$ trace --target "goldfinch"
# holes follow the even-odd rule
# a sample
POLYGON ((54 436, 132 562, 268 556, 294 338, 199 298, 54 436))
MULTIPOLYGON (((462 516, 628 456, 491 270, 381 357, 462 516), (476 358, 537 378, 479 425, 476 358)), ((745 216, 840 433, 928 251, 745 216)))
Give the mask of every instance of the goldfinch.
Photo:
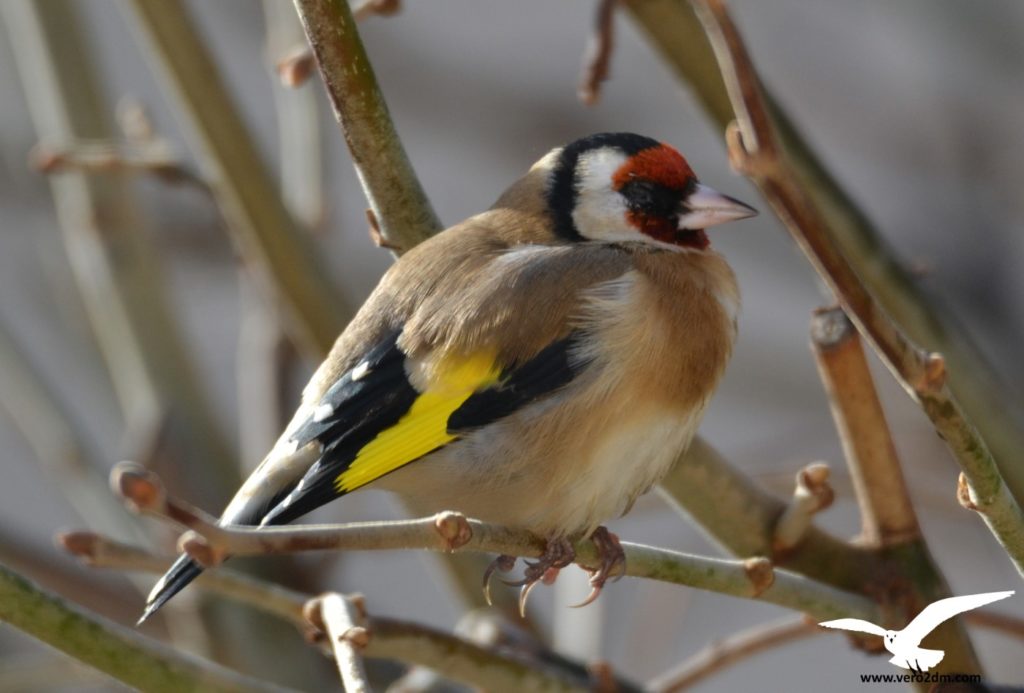
MULTIPOLYGON (((672 147, 638 134, 614 133, 591 135, 549 152, 483 213, 459 223, 409 251, 392 266, 340 337, 305 389, 300 407, 271 451, 234 497, 221 517, 222 524, 269 525, 285 524, 346 493, 367 487, 387 489, 416 500, 417 507, 457 511, 485 521, 527 529, 549 540, 546 555, 527 569, 524 590, 573 559, 569 540, 592 535, 607 558, 592 579, 595 595, 621 557, 621 548, 600 523, 626 513, 637 497, 655 485, 691 439, 730 356, 736 332, 739 291, 729 264, 709 246, 706 227, 755 215, 753 208, 700 184, 684 158, 672 147)), ((183 555, 154 587, 141 620, 146 619, 203 570, 183 555)))

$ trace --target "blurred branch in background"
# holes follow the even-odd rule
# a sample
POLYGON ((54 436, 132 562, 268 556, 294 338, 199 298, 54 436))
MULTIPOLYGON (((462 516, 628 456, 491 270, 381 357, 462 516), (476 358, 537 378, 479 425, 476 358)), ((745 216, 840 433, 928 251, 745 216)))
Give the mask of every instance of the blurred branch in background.
POLYGON ((7 332, 5 323, 0 322, 0 405, 16 424, 31 448, 39 465, 47 472, 48 479, 89 527, 121 539, 141 540, 143 535, 133 517, 121 507, 111 503, 110 489, 98 463, 98 454, 86 443, 87 435, 75 425, 74 420, 31 362, 7 332))
POLYGON ((707 678, 745 659, 767 650, 782 646, 799 639, 821 634, 823 630, 805 617, 787 618, 753 628, 714 642, 670 671, 647 683, 647 689, 659 693, 677 693, 692 687, 707 678))
MULTIPOLYGON (((237 483, 233 454, 218 426, 165 295, 163 272, 124 175, 116 170, 100 177, 71 171, 52 176, 50 181, 68 256, 119 400, 130 440, 143 432, 159 430, 163 417, 170 416, 180 454, 192 473, 202 472, 204 483, 193 488, 214 488, 224 494, 237 483)), ((22 79, 23 90, 40 140, 57 146, 82 140, 110 140, 112 136, 103 92, 90 60, 90 50, 80 30, 76 4, 67 0, 38 3, 27 0, 11 0, 0 7, 22 79)))
MULTIPOLYGON (((855 265, 862 281, 886 312, 902 327, 910 338, 929 351, 942 353, 949 365, 950 389, 956 394, 968 418, 975 424, 998 460, 1002 460, 1001 471, 1018 500, 1024 497, 1024 465, 1016 462, 1024 445, 1024 428, 1019 404, 1004 391, 1001 379, 972 345, 968 336, 920 288, 875 227, 819 159, 776 100, 762 87, 768 107, 776 124, 780 146, 802 188, 824 218, 839 250, 855 265)), ((735 117, 712 48, 688 0, 621 0, 624 6, 667 63, 691 89, 714 123, 724 129, 735 117)))
POLYGON ((129 685, 148 691, 172 693, 185 690, 214 692, 280 691, 284 689, 247 678, 207 661, 185 654, 72 606, 55 596, 46 592, 0 564, 0 619, 65 653, 129 685))
POLYGON ((104 173, 119 172, 148 174, 170 184, 190 184, 203 191, 207 190, 205 181, 184 166, 176 157, 165 140, 156 139, 144 144, 123 144, 112 141, 88 141, 66 142, 58 145, 42 142, 34 148, 29 157, 31 165, 43 173, 52 174, 70 171, 78 171, 86 173, 104 173))
POLYGON ((577 93, 581 101, 588 106, 596 104, 600 96, 601 85, 610 77, 610 65, 614 47, 614 31, 615 11, 619 0, 598 0, 593 32, 586 49, 583 72, 577 93))
POLYGON ((352 312, 331 282, 326 269, 290 215, 249 134, 248 127, 231 98, 218 69, 180 0, 124 0, 123 5, 131 10, 148 48, 144 52, 167 85, 179 116, 192 135, 196 153, 247 269, 255 275, 269 302, 281 306, 287 330, 311 358, 324 355, 352 312))

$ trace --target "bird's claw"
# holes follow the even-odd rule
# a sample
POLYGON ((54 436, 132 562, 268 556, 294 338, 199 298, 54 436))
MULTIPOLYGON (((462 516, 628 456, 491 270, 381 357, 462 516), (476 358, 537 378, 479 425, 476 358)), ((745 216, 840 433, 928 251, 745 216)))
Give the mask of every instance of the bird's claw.
POLYGON ((572 608, 580 608, 591 604, 599 597, 604 586, 608 580, 617 581, 625 574, 626 564, 624 552, 617 536, 602 526, 595 530, 591 537, 599 556, 600 564, 596 571, 591 571, 590 583, 591 591, 583 602, 572 606, 572 608))
MULTIPOLYGON (((516 557, 507 555, 500 555, 489 564, 484 573, 482 587, 486 602, 489 606, 493 606, 490 590, 490 581, 493 574, 497 569, 503 572, 507 572, 513 569, 517 560, 516 557)), ((511 586, 513 583, 502 581, 511 586)))

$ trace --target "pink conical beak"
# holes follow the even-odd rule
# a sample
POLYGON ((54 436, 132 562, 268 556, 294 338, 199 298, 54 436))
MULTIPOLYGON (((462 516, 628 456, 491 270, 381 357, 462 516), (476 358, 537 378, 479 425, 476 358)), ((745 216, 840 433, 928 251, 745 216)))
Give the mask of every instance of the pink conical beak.
POLYGON ((758 211, 746 204, 699 183, 695 189, 686 199, 684 203, 686 208, 685 212, 679 216, 679 230, 685 230, 704 229, 708 227, 757 215, 758 211))

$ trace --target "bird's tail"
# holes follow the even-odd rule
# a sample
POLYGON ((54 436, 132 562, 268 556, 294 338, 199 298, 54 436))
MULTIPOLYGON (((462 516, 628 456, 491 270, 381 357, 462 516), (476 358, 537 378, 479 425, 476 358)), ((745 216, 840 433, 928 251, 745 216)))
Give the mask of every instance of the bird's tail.
POLYGON ((204 569, 186 555, 181 555, 171 567, 156 584, 150 593, 143 613, 135 625, 140 625, 160 609, 163 605, 200 575, 204 569))

